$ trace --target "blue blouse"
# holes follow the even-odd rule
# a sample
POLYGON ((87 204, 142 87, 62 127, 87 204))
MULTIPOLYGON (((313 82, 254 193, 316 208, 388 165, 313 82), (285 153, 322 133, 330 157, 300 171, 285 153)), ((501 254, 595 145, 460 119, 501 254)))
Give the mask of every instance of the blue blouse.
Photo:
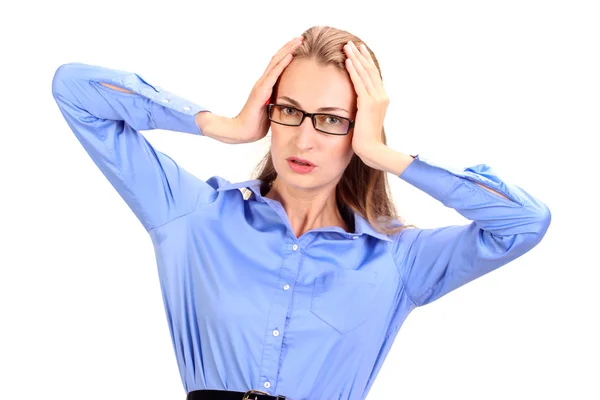
POLYGON ((296 399, 365 399, 404 320, 414 308, 428 304, 455 289, 525 254, 540 242, 550 225, 551 214, 547 206, 523 189, 503 181, 486 163, 462 169, 441 166, 417 156, 399 177, 471 220, 470 224, 429 229, 406 228, 396 235, 379 234, 362 216, 354 213, 355 233, 333 226, 317 228, 296 237, 280 202, 261 196, 259 179, 233 183, 217 175, 203 181, 178 165, 174 159, 154 148, 139 130, 161 129, 204 136, 195 122, 195 114, 207 109, 145 80, 139 74, 74 62, 59 66, 52 80, 52 93, 66 122, 87 153, 144 226, 153 243, 168 326, 184 390, 213 389, 245 391, 255 389, 296 399), (103 81, 135 92, 125 93, 100 85, 103 81), (506 195, 508 200, 477 185, 475 181, 506 195), (250 188, 252 195, 246 200, 239 188, 250 188))

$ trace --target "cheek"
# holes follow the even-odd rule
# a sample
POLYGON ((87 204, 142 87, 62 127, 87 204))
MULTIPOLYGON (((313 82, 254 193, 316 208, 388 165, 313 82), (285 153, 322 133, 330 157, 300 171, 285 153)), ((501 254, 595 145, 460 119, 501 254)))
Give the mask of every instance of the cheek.
MULTIPOLYGON (((276 168, 281 168, 281 158, 288 154, 290 145, 286 141, 286 135, 281 134, 276 127, 271 131, 270 144, 270 148, 271 157, 276 168)), ((285 160, 282 161, 286 162, 285 160)))
POLYGON ((354 154, 351 144, 351 140, 349 141, 345 140, 344 142, 340 143, 335 146, 331 147, 328 152, 331 156, 330 158, 331 162, 336 164, 344 168, 348 165, 351 159, 354 154))
POLYGON ((272 127, 271 130, 271 134, 270 141, 272 152, 277 152, 279 148, 280 148, 285 145, 282 143, 283 137, 280 133, 276 127, 272 127))
POLYGON ((347 136, 343 137, 343 139, 339 145, 339 152, 346 155, 349 159, 353 154, 352 141, 352 136, 353 135, 349 134, 347 136))

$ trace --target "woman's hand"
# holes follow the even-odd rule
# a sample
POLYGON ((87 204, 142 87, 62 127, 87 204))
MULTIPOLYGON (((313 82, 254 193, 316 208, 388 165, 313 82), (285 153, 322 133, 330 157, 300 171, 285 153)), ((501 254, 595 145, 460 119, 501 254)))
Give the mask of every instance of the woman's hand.
POLYGON ((378 70, 372 58, 364 45, 357 47, 351 41, 343 47, 347 57, 346 66, 357 94, 357 108, 352 143, 353 151, 368 165, 374 152, 379 151, 387 146, 383 143, 383 124, 386 111, 389 103, 389 99, 383 87, 383 83, 378 70))
POLYGON ((268 118, 266 107, 271 98, 274 86, 278 78, 293 58, 292 53, 302 41, 304 37, 297 37, 285 44, 272 58, 263 74, 255 84, 244 106, 238 115, 232 118, 221 117, 208 112, 199 112, 196 116, 196 121, 201 131, 209 136, 226 143, 247 143, 259 140, 266 136, 270 126, 270 122, 268 118))

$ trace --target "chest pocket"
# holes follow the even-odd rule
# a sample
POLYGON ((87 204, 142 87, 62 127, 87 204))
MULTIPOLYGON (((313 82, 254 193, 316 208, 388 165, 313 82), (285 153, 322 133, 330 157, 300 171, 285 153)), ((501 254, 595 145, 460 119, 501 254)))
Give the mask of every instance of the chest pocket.
POLYGON ((316 278, 311 300, 311 312, 341 334, 347 333, 357 328, 368 319, 376 293, 376 285, 377 271, 340 269, 328 274, 316 278))

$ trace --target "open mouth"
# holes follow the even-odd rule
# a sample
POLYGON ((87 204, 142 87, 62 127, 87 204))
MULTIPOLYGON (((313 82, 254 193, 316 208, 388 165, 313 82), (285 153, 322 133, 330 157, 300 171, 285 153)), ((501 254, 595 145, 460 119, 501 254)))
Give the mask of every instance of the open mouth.
POLYGON ((298 161, 299 160, 289 160, 292 162, 299 165, 306 166, 312 166, 314 165, 310 164, 298 161))
POLYGON ((315 169, 314 165, 299 161, 299 160, 292 159, 288 159, 288 161, 290 168, 294 171, 298 173, 307 173, 311 172, 315 169))

